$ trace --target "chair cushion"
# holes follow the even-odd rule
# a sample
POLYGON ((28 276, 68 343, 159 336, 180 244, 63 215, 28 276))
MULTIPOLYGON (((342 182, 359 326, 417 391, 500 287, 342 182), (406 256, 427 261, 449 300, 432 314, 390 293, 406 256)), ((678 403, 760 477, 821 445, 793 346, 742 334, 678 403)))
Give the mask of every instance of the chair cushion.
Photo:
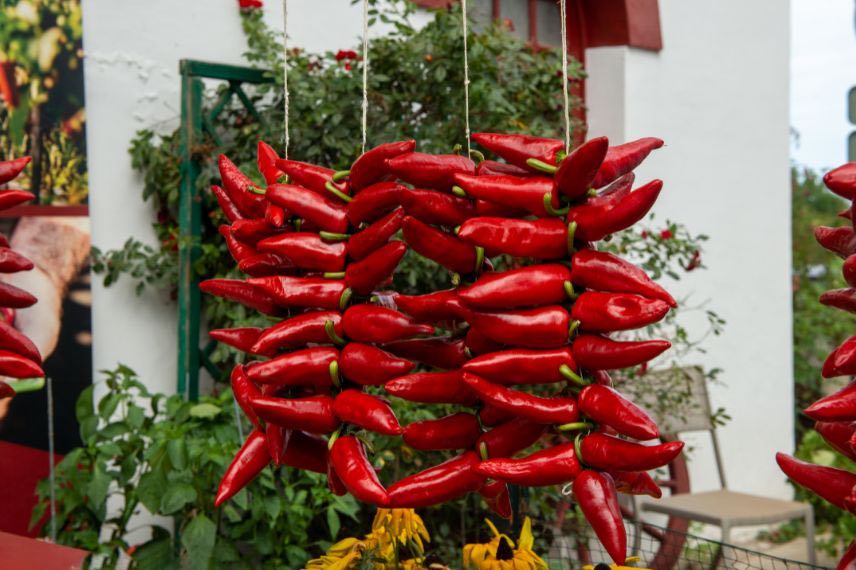
POLYGON ((808 504, 792 501, 776 499, 752 495, 726 490, 718 490, 709 492, 680 494, 643 503, 641 510, 660 513, 721 526, 725 523, 732 526, 763 524, 803 517, 812 508, 808 504))

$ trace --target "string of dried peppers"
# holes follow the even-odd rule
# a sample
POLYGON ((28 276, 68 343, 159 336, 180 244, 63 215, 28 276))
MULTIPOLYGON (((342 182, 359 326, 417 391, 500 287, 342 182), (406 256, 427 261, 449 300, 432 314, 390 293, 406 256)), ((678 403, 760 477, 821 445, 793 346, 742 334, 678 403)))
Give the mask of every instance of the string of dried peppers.
POLYGON ((572 483, 575 498, 616 563, 626 561, 626 542, 616 492, 659 495, 659 489, 646 471, 666 465, 682 452, 682 442, 645 445, 632 441, 659 438, 659 430, 647 413, 615 390, 605 371, 644 364, 671 346, 664 340, 623 341, 610 338, 611 333, 645 327, 662 319, 677 303, 639 268, 614 255, 596 250, 595 242, 645 217, 663 187, 658 179, 633 190, 633 169, 663 142, 652 137, 610 148, 605 137, 590 140, 564 157, 562 140, 479 132, 472 139, 504 161, 473 162, 468 156, 417 153, 415 141, 387 143, 367 151, 345 172, 277 157, 271 147, 259 142, 258 166, 268 185, 259 189, 224 156, 219 162, 222 185, 211 188, 231 224, 220 229, 246 280, 206 280, 201 289, 283 319, 266 329, 246 328, 213 331, 212 337, 260 359, 236 366, 231 379, 236 399, 255 427, 224 477, 215 502, 222 504, 270 462, 327 473, 331 490, 383 507, 426 507, 477 491, 500 516, 511 516, 508 483, 531 486, 572 483), (415 449, 456 451, 449 460, 385 486, 367 453, 360 431, 398 437, 415 449), (412 297, 387 290, 397 266, 409 248, 453 273, 455 288, 412 297), (387 396, 427 404, 452 404, 469 409, 444 417, 401 426, 387 396), (503 254, 513 258, 507 271, 494 270, 490 258, 503 254), (523 458, 514 456, 533 445, 539 448, 523 458))

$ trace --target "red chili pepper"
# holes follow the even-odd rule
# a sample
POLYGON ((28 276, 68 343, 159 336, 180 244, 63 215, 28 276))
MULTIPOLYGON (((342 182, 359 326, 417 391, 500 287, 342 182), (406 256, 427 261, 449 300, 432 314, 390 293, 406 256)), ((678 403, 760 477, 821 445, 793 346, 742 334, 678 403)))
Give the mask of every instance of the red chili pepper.
POLYGON ((573 207, 568 211, 567 222, 577 222, 575 238, 580 240, 587 241, 598 241, 611 234, 628 228, 643 218, 649 211, 656 201, 662 188, 662 180, 653 180, 632 192, 616 204, 610 207, 593 206, 588 204, 573 207))
POLYGON ((474 245, 483 247, 491 255, 495 252, 503 253, 518 257, 529 257, 539 259, 556 259, 568 256, 568 229, 565 223, 555 218, 532 220, 499 218, 493 217, 480 217, 471 219, 462 224, 458 232, 458 237, 474 245))
POLYGON ((392 409, 389 404, 376 397, 354 389, 348 389, 339 393, 336 397, 333 404, 333 412, 342 422, 349 423, 370 431, 390 436, 396 436, 402 434, 402 429, 392 409))
POLYGON ((400 194, 406 188, 394 182, 381 182, 368 187, 358 193, 347 206, 347 217, 354 226, 367 222, 372 222, 382 217, 397 207, 401 204, 400 194))
POLYGON ((382 179, 389 175, 386 164, 386 160, 405 153, 412 152, 416 146, 415 140, 409 140, 398 142, 386 143, 378 146, 362 154, 351 166, 349 178, 350 186, 357 192, 382 179))
POLYGON ((582 249, 572 256, 571 274, 570 279, 574 284, 597 291, 603 291, 621 293, 633 293, 654 299, 658 299, 667 303, 672 307, 676 307, 677 303, 669 293, 657 284, 640 268, 611 253, 586 249, 582 249))
POLYGON ((853 199, 856 192, 856 162, 850 162, 841 166, 826 173, 823 178, 824 184, 833 192, 849 200, 853 199))
POLYGON ((853 382, 841 389, 831 394, 816 401, 810 406, 804 410, 804 413, 813 419, 819 421, 835 421, 856 420, 856 381, 853 382))
POLYGON ((385 349, 401 357, 421 363, 428 366, 448 370, 458 369, 468 358, 463 339, 452 340, 447 337, 433 337, 435 338, 413 339, 393 342, 384 345, 385 349))
POLYGON ((326 473, 328 462, 328 452, 326 440, 319 436, 301 431, 292 430, 282 457, 282 464, 298 469, 320 473, 326 473))
POLYGON ((249 436, 235 456, 221 480, 215 500, 215 507, 219 507, 226 501, 235 495, 256 477, 271 461, 264 432, 256 429, 249 436))
POLYGON ((288 212, 283 208, 270 202, 269 201, 266 205, 264 219, 268 224, 275 228, 284 228, 286 224, 288 216, 288 212))
POLYGON ((346 245, 346 249, 348 256, 357 261, 361 260, 388 242, 391 237, 400 229, 405 215, 403 209, 398 208, 349 238, 346 245))
POLYGON ((304 187, 290 184, 275 184, 268 186, 265 196, 268 200, 282 207, 296 215, 316 225, 323 230, 336 233, 346 233, 348 229, 348 222, 347 209, 341 204, 326 195, 322 195, 304 187))
POLYGON ((856 483, 856 474, 845 470, 811 464, 792 457, 781 452, 776 454, 777 463, 783 472, 796 483, 812 491, 820 497, 841 509, 847 510, 845 503, 856 483))
POLYGON ((260 219, 245 219, 237 220, 231 224, 230 228, 233 236, 242 243, 253 246, 261 240, 277 233, 277 228, 272 227, 264 218, 260 219))
POLYGON ((0 376, 8 376, 16 378, 37 378, 44 377, 44 372, 40 366, 35 362, 24 356, 7 350, 0 350, 0 376))
POLYGON ((354 292, 360 295, 369 295, 379 286, 392 278, 393 273, 407 251, 407 246, 404 242, 395 240, 385 245, 376 250, 363 259, 349 264, 345 272, 345 282, 354 292))
POLYGON ((432 190, 410 189, 402 189, 400 196, 401 203, 407 214, 425 223, 446 226, 456 226, 473 216, 474 210, 472 201, 432 190))
POLYGON ((385 343, 420 335, 429 335, 434 333, 434 327, 429 325, 416 323, 413 319, 395 310, 371 305, 362 304, 349 307, 343 315, 342 323, 345 334, 351 339, 358 342, 379 343, 385 343))
POLYGON ((562 303, 568 300, 566 283, 570 283, 572 273, 570 269, 560 264, 544 264, 524 267, 501 272, 488 273, 482 276, 473 284, 458 290, 458 296, 470 308, 478 310, 494 310, 562 303))
POLYGON ((639 328, 655 323, 662 319, 669 312, 669 305, 658 299, 649 299, 636 295, 620 293, 605 293, 588 291, 583 293, 575 300, 571 309, 571 318, 580 322, 580 329, 591 332, 606 332, 627 330, 639 328))
POLYGON ((856 283, 856 255, 850 255, 845 261, 842 268, 842 273, 845 280, 851 287, 854 287, 856 283))
POLYGON ((264 197, 252 192, 248 189, 254 186, 251 180, 230 160, 226 156, 221 154, 218 158, 218 166, 224 189, 233 203, 247 218, 260 218, 264 216, 265 202, 264 197))
POLYGON ((339 364, 340 371, 345 378, 360 385, 380 385, 411 372, 416 365, 411 361, 397 356, 374 346, 355 342, 350 342, 342 348, 339 364))
POLYGON ((461 274, 470 274, 477 270, 476 264, 479 259, 475 248, 454 236, 425 224, 414 218, 408 216, 404 218, 402 225, 404 239, 417 253, 434 261, 453 272, 461 274))
POLYGON ((16 329, 6 321, 0 320, 0 349, 7 350, 21 355, 37 363, 42 363, 42 358, 40 352, 33 342, 25 335, 16 329))
POLYGON ((512 509, 507 484, 501 481, 493 481, 484 485, 479 491, 479 493, 493 512, 502 518, 511 519, 512 515, 512 509))
MULTIPOLYGON (((239 328, 217 329, 209 331, 209 337, 217 341, 233 347, 243 352, 253 353, 252 348, 262 333, 262 329, 255 327, 243 327, 239 328)), ((1 346, 3 341, 0 341, 1 346)))
POLYGON ((528 215, 527 211, 512 208, 484 200, 474 200, 474 212, 477 217, 488 217, 515 218, 524 217, 528 215))
POLYGON ((837 565, 835 570, 854 570, 856 567, 856 540, 852 540, 847 549, 837 565))
POLYGON ((602 336, 582 334, 573 339, 572 352, 575 360, 580 368, 596 370, 610 370, 635 366, 646 362, 658 356, 672 345, 669 341, 661 340, 631 341, 619 342, 602 336))
POLYGON ((511 208, 523 210, 533 215, 541 217, 555 215, 546 209, 545 202, 545 196, 549 196, 551 206, 554 211, 559 208, 559 197, 553 190, 554 184, 553 179, 541 176, 520 177, 505 175, 486 176, 482 175, 478 176, 471 174, 455 174, 454 179, 454 184, 462 188, 468 196, 491 202, 511 208))
POLYGON ((291 434, 293 431, 271 423, 265 425, 264 429, 269 455, 275 465, 282 465, 283 461, 283 456, 291 434))
POLYGON ((563 443, 531 454, 520 459, 502 458, 488 459, 479 464, 477 469, 482 475, 509 483, 528 487, 535 486, 545 486, 562 484, 572 480, 581 472, 582 468, 577 458, 573 443, 563 443))
MULTIPOLYGON (((591 186, 598 188, 605 186, 627 173, 632 171, 654 150, 662 147, 664 143, 660 138, 646 137, 630 142, 609 148, 594 180, 591 186)), ((625 562, 621 559, 620 563, 625 562)))
POLYGON ((476 397, 462 380, 462 373, 458 371, 449 371, 447 372, 423 372, 410 374, 391 380, 384 385, 386 391, 392 395, 413 402, 433 404, 459 404, 467 406, 474 405, 476 401, 476 397))
POLYGON ((6 190, 0 190, 0 210, 3 210, 17 206, 25 202, 35 199, 35 195, 29 192, 22 190, 16 190, 8 189, 6 190))
POLYGON ((618 492, 631 495, 646 495, 654 498, 658 498, 662 497, 662 490, 656 482, 647 472, 641 471, 613 471, 608 474, 612 477, 618 492))
POLYGON ((343 242, 330 243, 323 240, 317 233, 301 232, 283 234, 266 238, 258 242, 257 247, 259 251, 273 253, 283 256, 292 262, 295 266, 303 269, 330 272, 340 271, 345 267, 346 253, 346 246, 343 242))
POLYGON ((578 505, 600 541, 615 563, 620 566, 624 564, 626 557, 626 534, 622 515, 614 483, 609 475, 589 470, 583 470, 574 480, 572 488, 578 505))
POLYGON ((259 140, 257 144, 257 166, 259 171, 262 175, 268 185, 277 183, 279 179, 284 173, 277 167, 276 163, 279 158, 277 152, 269 145, 263 141, 259 140))
POLYGON ((290 273, 296 269, 288 259, 273 253, 262 253, 252 255, 243 259, 237 264, 240 271, 251 277, 265 277, 275 275, 280 275, 290 273))
POLYGON ((850 312, 856 313, 856 289, 849 288, 847 289, 839 289, 827 291, 822 294, 819 299, 822 304, 850 312))
POLYGON ((235 301, 264 314, 276 316, 282 312, 273 299, 269 294, 249 282, 233 279, 210 279, 199 283, 200 290, 209 294, 235 301))
POLYGON ((567 344, 571 317, 563 307, 553 305, 539 308, 498 312, 472 312, 470 319, 470 325, 492 340, 499 343, 526 348, 554 348, 567 344))
POLYGON ((467 351, 472 355, 479 356, 504 350, 505 346, 501 343, 495 341, 485 335, 475 328, 470 327, 467 332, 464 340, 467 351))
POLYGON ((340 351, 331 347, 313 347, 283 354, 267 361, 253 363, 247 366, 247 376, 252 381, 261 384, 272 384, 279 388, 286 386, 330 386, 333 382, 330 371, 331 364, 338 361, 340 351))
POLYGON ((834 227, 820 226, 815 228, 814 233, 816 240, 821 246, 843 258, 845 258, 856 253, 856 234, 851 226, 834 227))
POLYGON ((851 443, 856 435, 856 422, 850 421, 844 421, 832 422, 820 421, 815 424, 814 429, 835 449, 852 460, 856 462, 856 448, 851 443))
POLYGON ((264 396, 258 396, 252 400, 252 407, 259 417, 268 422, 276 424, 286 428, 322 434, 330 433, 337 429, 339 423, 333 412, 333 400, 330 396, 322 395, 299 398, 283 398, 264 396))
POLYGON ((0 381, 0 400, 14 397, 17 393, 14 388, 13 388, 7 383, 3 381, 0 381))
POLYGON ((335 496, 344 496, 348 491, 344 484, 336 473, 332 463, 328 461, 326 474, 327 478, 328 487, 335 496))
POLYGON ((360 501, 379 506, 388 506, 390 502, 389 494, 380 482, 375 471, 367 457, 362 443, 356 436, 346 435, 336 439, 331 448, 329 456, 335 471, 346 488, 354 497, 360 501))
POLYGON ((614 429, 621 434, 639 440, 647 440, 660 437, 659 430, 656 424, 645 411, 610 387, 593 384, 583 388, 578 397, 579 408, 581 412, 599 424, 604 424, 614 429))
POLYGON ((222 187, 215 185, 211 185, 211 191, 217 200, 219 206, 227 220, 231 223, 244 219, 244 216, 231 199, 226 191, 222 187))
POLYGON ((493 427, 511 420, 514 415, 484 403, 478 413, 482 425, 489 427, 493 427))
POLYGON ((435 466, 404 478, 389 487, 390 506, 397 508, 418 508, 431 506, 453 500, 481 488, 485 478, 476 471, 480 459, 474 451, 467 451, 460 455, 435 466))
POLYGON ((410 152, 387 160, 387 167, 390 173, 402 180, 420 188, 430 188, 442 191, 450 191, 454 183, 454 175, 458 173, 475 174, 475 164, 469 158, 453 154, 437 155, 415 152, 410 152))
POLYGON ((463 372, 463 381, 481 400, 496 408, 512 413, 516 417, 527 419, 537 423, 550 424, 563 424, 577 421, 579 417, 579 411, 576 400, 569 397, 540 397, 492 383, 471 373, 463 372))
POLYGON ((484 459, 491 458, 510 457, 538 441, 546 429, 546 425, 530 421, 523 418, 514 418, 493 428, 482 435, 477 442, 477 448, 484 459))
POLYGON ((326 186, 328 183, 332 183, 332 178, 336 171, 331 169, 309 163, 285 159, 277 159, 276 166, 290 178, 291 183, 307 188, 318 194, 329 197, 330 193, 326 186))
POLYGON ((586 465, 599 469, 613 471, 646 471, 667 465, 679 455, 684 447, 684 442, 676 441, 647 446, 599 433, 592 433, 582 438, 580 445, 580 460, 586 465))
POLYGON ((338 309, 346 301, 350 294, 343 280, 314 277, 269 276, 248 279, 247 283, 263 292, 276 303, 284 307, 310 307, 322 309, 338 309))
POLYGON ((838 376, 851 375, 856 374, 856 334, 847 339, 840 345, 833 350, 826 359, 822 368, 822 376, 825 378, 830 378, 838 376))
POLYGON ((629 195, 636 176, 633 172, 629 172, 605 188, 599 191, 596 196, 589 197, 585 205, 607 210, 619 203, 629 195))
POLYGON ((564 150, 564 142, 560 140, 517 134, 485 133, 473 133, 471 139, 483 147, 504 159, 509 163, 518 167, 532 171, 538 171, 526 163, 530 159, 535 159, 551 165, 555 164, 557 153, 564 150))
POLYGON ((477 417, 469 413, 460 412, 437 419, 417 421, 406 426, 403 431, 403 439, 406 444, 415 449, 424 451, 435 450, 446 450, 467 449, 473 446, 481 434, 481 428, 477 417))
POLYGON ((531 176, 532 174, 531 170, 524 169, 507 163, 490 160, 483 160, 477 165, 476 174, 485 176, 498 175, 527 176, 531 176))
POLYGON ((5 282, 0 282, 0 306, 17 309, 29 307, 33 305, 37 302, 37 298, 28 292, 15 286, 5 282))
POLYGON ((570 200, 575 200, 585 195, 591 187, 606 156, 609 147, 607 137, 597 137, 586 142, 579 146, 560 162, 554 178, 556 190, 570 200))
POLYGON ((239 241, 233 236, 230 225, 223 224, 218 227, 218 231, 225 241, 228 249, 235 262, 239 263, 243 260, 257 254, 254 248, 239 241))
POLYGON ((29 156, 4 161, 0 161, 0 184, 4 184, 16 178, 31 161, 31 157, 29 156))
POLYGON ((458 297, 454 288, 421 295, 405 295, 397 293, 392 293, 392 299, 397 308, 408 314, 418 321, 432 323, 457 320, 461 318, 465 319, 468 312, 458 297))
POLYGON ((559 371, 560 367, 565 366, 569 367, 572 371, 576 371, 576 365, 569 347, 542 350, 512 349, 479 356, 465 363, 463 367, 464 371, 472 373, 498 384, 542 384, 560 382, 566 379, 559 371))
POLYGON ((302 347, 310 343, 322 344, 332 342, 325 329, 327 322, 331 322, 335 334, 339 336, 343 334, 341 323, 341 314, 337 311, 314 311, 292 317, 282 321, 273 326, 266 329, 260 334, 249 352, 257 354, 270 355, 279 349, 290 349, 302 347))

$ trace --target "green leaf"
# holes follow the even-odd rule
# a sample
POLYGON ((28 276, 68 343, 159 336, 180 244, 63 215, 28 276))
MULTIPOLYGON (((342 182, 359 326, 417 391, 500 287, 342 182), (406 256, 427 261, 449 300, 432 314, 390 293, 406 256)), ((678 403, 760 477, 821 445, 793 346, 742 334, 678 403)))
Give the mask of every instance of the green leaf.
POLYGON ((185 469, 187 465, 187 451, 185 439, 174 439, 167 442, 167 451, 171 464, 174 469, 181 470, 185 469))
POLYGON ((167 487, 162 499, 160 512, 164 514, 172 514, 178 511, 187 504, 196 500, 197 494, 193 486, 186 483, 170 483, 167 487))
POLYGON ((106 499, 111 481, 110 477, 105 471, 103 466, 99 463, 95 468, 91 479, 87 487, 87 494, 90 500, 91 508, 98 514, 99 518, 103 519, 103 513, 106 512, 106 499))
POLYGON ((96 435, 99 422, 99 418, 95 415, 84 418, 80 423, 80 435, 82 441, 87 442, 96 435))
POLYGON ((81 392, 75 404, 75 412, 78 422, 82 422, 94 415, 93 393, 94 385, 90 385, 81 392))
POLYGON ((335 540, 338 535, 341 525, 339 517, 337 511, 332 507, 328 507, 326 511, 327 521, 330 532, 331 539, 335 540))
POLYGON ((213 404, 207 403, 200 403, 190 407, 190 413, 191 417, 203 419, 212 419, 218 415, 221 411, 221 408, 213 404))
POLYGON ((137 489, 137 494, 141 502, 150 512, 155 513, 160 509, 161 502, 167 487, 167 481, 162 469, 157 469, 146 473, 141 476, 137 489))
POLYGON ((183 530, 181 534, 181 542, 187 551, 189 564, 188 567, 194 570, 200 570, 209 568, 216 539, 216 525, 207 517, 203 514, 199 514, 191 520, 183 530))
POLYGON ((153 538, 147 542, 137 547, 132 556, 137 570, 162 570, 175 567, 176 563, 173 553, 172 540, 170 534, 160 527, 153 527, 153 538))
POLYGON ((145 418, 145 413, 143 408, 131 403, 128 407, 126 421, 134 429, 139 429, 143 425, 145 418))
POLYGON ((101 399, 98 405, 98 411, 100 416, 105 420, 109 420, 112 416, 121 401, 121 396, 115 393, 111 393, 101 399))

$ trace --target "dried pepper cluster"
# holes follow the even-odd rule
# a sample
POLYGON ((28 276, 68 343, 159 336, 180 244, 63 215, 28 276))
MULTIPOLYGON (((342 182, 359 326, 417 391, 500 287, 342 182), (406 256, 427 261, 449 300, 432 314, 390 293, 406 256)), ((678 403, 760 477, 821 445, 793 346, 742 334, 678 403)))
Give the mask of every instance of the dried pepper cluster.
MULTIPOLYGON (((33 342, 21 332, 14 328, 15 310, 32 306, 37 302, 36 297, 24 290, 0 280, 0 345, 0 376, 10 377, 18 379, 45 377, 41 367, 42 357, 33 342)), ((10 248, 7 238, 0 233, 0 274, 6 274, 32 270, 34 266, 33 262, 10 248)), ((0 186, 4 185, 16 178, 31 161, 31 157, 23 157, 18 159, 0 162, 0 186)), ((0 189, 0 210, 6 210, 36 198, 32 193, 17 189, 0 189)), ((15 390, 7 383, 0 381, 0 398, 15 396, 15 390)))
POLYGON ((268 329, 212 330, 211 337, 266 359, 235 367, 231 379, 236 399, 256 427, 226 473, 215 502, 222 504, 270 462, 327 473, 331 489, 381 507, 426 507, 477 491, 498 514, 511 516, 507 484, 546 486, 571 482, 576 500, 616 563, 625 561, 626 540, 616 493, 661 494, 647 471, 667 464, 681 452, 683 443, 639 444, 660 436, 657 426, 645 412, 614 389, 607 371, 646 363, 671 346, 666 340, 618 341, 608 334, 644 327, 662 319, 677 303, 639 268, 611 254, 597 250, 594 243, 643 219, 663 186, 658 179, 633 190, 634 170, 663 141, 650 137, 610 148, 605 137, 592 139, 565 156, 563 141, 520 135, 478 133, 472 139, 504 161, 473 160, 456 154, 436 155, 415 152, 415 140, 383 144, 361 155, 346 172, 279 158, 269 146, 259 142, 258 164, 268 188, 257 188, 225 157, 219 158, 223 187, 212 187, 231 224, 220 229, 246 280, 206 280, 201 289, 284 319, 268 329), (412 449, 459 451, 452 459, 384 487, 370 461, 357 430, 401 437, 412 449), (454 288, 414 297, 384 290, 408 247, 453 273, 454 288), (402 427, 384 395, 425 404, 453 404, 468 410, 402 427), (489 259, 500 257, 511 269, 495 272, 489 259), (538 442, 542 449, 521 459, 513 456, 538 442))
MULTIPOLYGON (((820 245, 845 259, 842 274, 850 288, 834 290, 821 294, 820 303, 856 314, 856 218, 852 204, 856 197, 856 163, 848 163, 826 174, 823 181, 831 191, 851 202, 851 207, 839 215, 851 223, 845 226, 816 228, 815 236, 820 245)), ((846 387, 813 403, 803 412, 816 422, 815 429, 833 448, 851 460, 856 461, 856 381, 851 381, 846 387)), ((795 482, 849 513, 856 514, 856 473, 804 462, 779 452, 776 457, 781 470, 795 482)), ((856 334, 847 339, 829 355, 822 367, 822 377, 856 376, 856 334)), ((852 569, 856 564, 856 539, 850 545, 837 566, 837 570, 852 569)))

